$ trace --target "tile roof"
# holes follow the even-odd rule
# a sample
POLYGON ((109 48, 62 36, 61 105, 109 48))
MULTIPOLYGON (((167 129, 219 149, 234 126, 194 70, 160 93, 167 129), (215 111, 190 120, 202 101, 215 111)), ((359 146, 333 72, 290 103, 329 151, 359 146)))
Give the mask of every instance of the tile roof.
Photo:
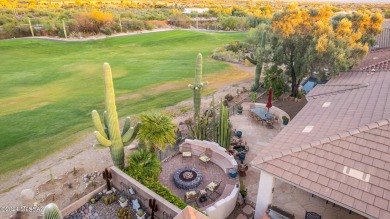
POLYGON ((340 203, 365 215, 378 218, 390 218, 390 157, 390 71, 379 71, 375 72, 347 72, 323 85, 318 85, 307 95, 308 103, 286 127, 271 141, 270 146, 263 150, 252 162, 252 166, 263 170, 335 202, 340 203), (303 133, 302 130, 309 125, 314 127, 311 132, 303 133), (330 102, 330 107, 322 107, 324 102, 330 102))
MULTIPOLYGON (((374 50, 369 52, 365 58, 361 61, 360 60, 359 64, 352 69, 356 71, 361 70, 373 70, 371 69, 380 70, 386 70, 390 69, 389 62, 390 64, 390 48, 384 48, 382 49, 374 50)), ((390 36, 389 38, 389 43, 390 41, 390 36)))

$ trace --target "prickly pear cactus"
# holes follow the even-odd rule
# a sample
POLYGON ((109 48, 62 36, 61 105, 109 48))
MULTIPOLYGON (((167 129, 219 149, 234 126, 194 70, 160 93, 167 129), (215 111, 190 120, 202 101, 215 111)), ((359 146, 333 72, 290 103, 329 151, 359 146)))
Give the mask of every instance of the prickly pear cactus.
POLYGON ((115 99, 115 95, 112 77, 111 69, 108 63, 104 63, 105 96, 105 107, 106 111, 104 111, 103 116, 103 125, 97 111, 95 110, 92 111, 92 119, 96 129, 95 136, 99 143, 92 146, 98 149, 110 147, 111 156, 115 166, 122 169, 124 168, 124 146, 130 144, 135 138, 138 132, 140 123, 137 123, 135 127, 130 127, 130 117, 127 117, 125 123, 122 133, 121 135, 120 131, 118 117, 116 109, 115 99))
POLYGON ((196 69, 195 74, 194 83, 193 85, 189 84, 188 87, 193 90, 194 114, 194 121, 196 121, 198 120, 200 115, 201 97, 201 91, 204 86, 208 84, 208 82, 202 82, 202 55, 200 52, 197 57, 196 69))
POLYGON ((56 204, 52 203, 46 205, 44 209, 43 218, 46 219, 61 219, 63 218, 59 209, 56 204))

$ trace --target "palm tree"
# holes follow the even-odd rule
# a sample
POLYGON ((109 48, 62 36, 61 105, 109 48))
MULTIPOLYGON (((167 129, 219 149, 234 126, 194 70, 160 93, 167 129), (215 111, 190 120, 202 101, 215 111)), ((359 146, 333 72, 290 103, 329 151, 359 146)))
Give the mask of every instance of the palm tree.
POLYGON ((138 180, 144 180, 142 179, 150 178, 156 181, 161 171, 161 164, 157 157, 155 153, 151 153, 144 149, 139 149, 141 150, 136 151, 129 156, 128 159, 128 169, 127 173, 134 178, 138 180))
POLYGON ((173 122, 172 118, 162 113, 151 112, 149 113, 145 113, 141 115, 141 124, 140 129, 138 133, 137 138, 141 143, 145 144, 146 148, 151 151, 155 152, 159 149, 164 152, 167 144, 173 145, 176 141, 176 136, 175 132, 176 128, 176 124, 173 122))

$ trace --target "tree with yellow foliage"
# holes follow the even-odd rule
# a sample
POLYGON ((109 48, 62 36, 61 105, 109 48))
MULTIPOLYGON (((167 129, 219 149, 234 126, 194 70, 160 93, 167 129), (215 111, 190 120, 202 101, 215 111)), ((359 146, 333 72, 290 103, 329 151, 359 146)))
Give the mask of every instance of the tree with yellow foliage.
POLYGON ((350 68, 368 52, 368 46, 373 44, 372 38, 381 31, 380 27, 383 19, 379 13, 368 15, 368 12, 352 14, 353 15, 334 19, 332 17, 332 7, 328 5, 318 8, 301 8, 296 4, 288 4, 282 12, 274 14, 270 27, 271 37, 270 41, 273 54, 272 63, 283 68, 291 80, 291 96, 297 97, 299 86, 303 78, 315 71, 320 72, 326 72, 335 75, 350 68))

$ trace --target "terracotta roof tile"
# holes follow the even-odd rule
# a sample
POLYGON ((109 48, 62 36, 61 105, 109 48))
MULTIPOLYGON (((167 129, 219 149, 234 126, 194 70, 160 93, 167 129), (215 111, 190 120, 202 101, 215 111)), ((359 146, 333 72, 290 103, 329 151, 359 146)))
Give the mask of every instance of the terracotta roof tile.
POLYGON ((350 194, 350 192, 352 188, 352 187, 349 186, 349 185, 342 183, 340 183, 339 187, 339 191, 343 191, 343 193, 348 194, 350 194))
POLYGON ((387 190, 390 190, 390 181, 388 180, 381 179, 379 185, 381 187, 387 190))
POLYGON ((333 190, 330 189, 330 188, 323 186, 321 186, 319 193, 324 196, 326 197, 330 197, 331 194, 333 190))
POLYGON ((353 207, 360 211, 365 212, 367 207, 367 204, 366 203, 359 200, 355 200, 353 207))
POLYGON ((342 202, 342 199, 344 195, 342 193, 335 190, 332 190, 331 193, 330 198, 338 202, 342 202))
POLYGON ((309 187, 309 189, 317 193, 320 193, 321 188, 325 188, 323 187, 319 184, 315 182, 312 181, 309 187))
POLYGON ((324 186, 328 186, 329 180, 330 179, 324 176, 320 175, 320 176, 317 181, 318 183, 324 186))
POLYGON ((350 196, 355 198, 357 199, 361 199, 361 198, 363 194, 363 192, 359 189, 355 188, 351 188, 350 192, 349 193, 350 196))
POLYGON ((302 177, 295 175, 292 176, 290 181, 295 184, 299 185, 301 180, 302 180, 302 177))
POLYGON ((289 180, 290 180, 293 174, 287 171, 284 171, 283 175, 282 176, 284 179, 289 180))
MULTIPOLYGON (((365 192, 369 192, 371 188, 371 184, 363 181, 360 181, 358 187, 362 192, 365 191, 365 192)), ((373 178, 370 178, 370 182, 371 180, 373 178)))
POLYGON ((307 179, 303 178, 300 182, 300 185, 305 188, 309 188, 311 183, 311 181, 307 179))
POLYGON ((390 190, 389 192, 388 190, 384 192, 383 197, 384 199, 389 200, 390 200, 390 190))
POLYGON ((312 174, 311 172, 307 178, 312 181, 315 182, 317 182, 319 177, 319 174, 315 173, 312 172, 312 174))
POLYGON ((390 218, 390 212, 389 212, 385 210, 380 209, 382 210, 380 210, 379 218, 390 218))
POLYGON ((387 210, 389 203, 389 201, 379 197, 376 197, 374 203, 375 206, 377 206, 382 209, 387 210))
POLYGON ((347 205, 348 206, 352 207, 354 203, 355 199, 348 195, 343 195, 342 199, 342 203, 347 205))
POLYGON ((367 192, 363 192, 362 199, 363 200, 369 204, 372 205, 374 203, 375 197, 374 195, 367 192))
POLYGON ((380 209, 379 208, 372 205, 368 205, 366 209, 366 213, 367 213, 375 217, 379 217, 379 213, 380 209))
POLYGON ((361 161, 366 164, 371 165, 372 165, 372 164, 374 160, 372 157, 366 156, 362 156, 362 160, 361 161))
POLYGON ((384 189, 381 188, 377 186, 373 185, 372 184, 370 191, 370 193, 377 196, 382 197, 384 192, 384 189))
POLYGON ((377 167, 378 168, 384 169, 385 165, 385 162, 381 160, 375 159, 373 162, 373 166, 377 167))
POLYGON ((334 180, 330 180, 328 184, 328 187, 332 188, 330 189, 338 190, 340 185, 340 183, 338 181, 334 180))

